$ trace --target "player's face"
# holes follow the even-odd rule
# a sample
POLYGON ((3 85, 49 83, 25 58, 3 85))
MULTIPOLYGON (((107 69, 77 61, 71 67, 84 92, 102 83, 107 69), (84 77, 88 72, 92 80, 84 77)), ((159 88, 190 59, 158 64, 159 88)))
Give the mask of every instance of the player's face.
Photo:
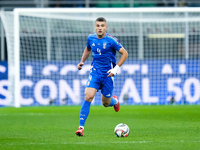
POLYGON ((95 29, 98 37, 100 37, 100 38, 104 36, 106 32, 107 28, 107 26, 106 22, 102 22, 96 21, 95 24, 95 29))

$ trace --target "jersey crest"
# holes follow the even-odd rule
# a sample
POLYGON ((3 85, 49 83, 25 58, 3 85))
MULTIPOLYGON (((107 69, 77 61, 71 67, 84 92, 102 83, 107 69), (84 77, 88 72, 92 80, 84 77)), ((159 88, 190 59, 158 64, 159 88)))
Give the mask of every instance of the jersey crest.
POLYGON ((106 43, 103 43, 103 49, 106 49, 106 43))

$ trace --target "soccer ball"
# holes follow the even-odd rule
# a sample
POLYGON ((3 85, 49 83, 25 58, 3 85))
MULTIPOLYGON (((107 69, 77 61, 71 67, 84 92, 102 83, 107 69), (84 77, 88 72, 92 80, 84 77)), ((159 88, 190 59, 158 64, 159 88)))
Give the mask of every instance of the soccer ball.
POLYGON ((119 124, 115 127, 114 132, 117 137, 127 137, 129 134, 129 128, 126 124, 122 123, 119 124))

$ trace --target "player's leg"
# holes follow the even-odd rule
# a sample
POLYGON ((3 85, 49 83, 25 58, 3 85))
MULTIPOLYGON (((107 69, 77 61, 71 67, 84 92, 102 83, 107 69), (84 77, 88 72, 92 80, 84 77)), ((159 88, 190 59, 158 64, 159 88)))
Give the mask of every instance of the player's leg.
POLYGON ((107 77, 106 79, 105 77, 104 83, 102 87, 101 94, 102 92, 102 103, 105 107, 114 106, 114 110, 117 112, 119 111, 120 107, 120 106, 117 96, 114 95, 113 97, 112 94, 114 86, 114 78, 112 77, 107 77))
POLYGON ((108 98, 103 95, 102 96, 102 103, 104 106, 105 107, 109 107, 114 106, 114 109, 117 113, 119 111, 120 107, 120 106, 117 96, 115 96, 115 95, 110 98, 108 98))
POLYGON ((93 99, 97 91, 95 88, 86 88, 85 91, 85 100, 82 105, 80 112, 79 125, 79 126, 78 130, 74 133, 79 136, 83 136, 83 133, 85 122, 89 114, 90 110, 90 106, 93 99))
POLYGON ((85 91, 85 101, 84 101, 80 111, 80 117, 79 124, 80 122, 79 126, 83 128, 84 128, 85 122, 89 114, 90 108, 91 103, 97 91, 95 88, 86 88, 85 91))
POLYGON ((80 122, 78 130, 74 133, 79 136, 83 136, 83 131, 85 123, 86 120, 89 114, 90 110, 90 106, 93 99, 96 93, 100 86, 99 78, 100 80, 100 78, 96 72, 92 71, 90 74, 90 75, 86 84, 85 95, 84 101, 81 108, 80 113, 79 124, 80 122))

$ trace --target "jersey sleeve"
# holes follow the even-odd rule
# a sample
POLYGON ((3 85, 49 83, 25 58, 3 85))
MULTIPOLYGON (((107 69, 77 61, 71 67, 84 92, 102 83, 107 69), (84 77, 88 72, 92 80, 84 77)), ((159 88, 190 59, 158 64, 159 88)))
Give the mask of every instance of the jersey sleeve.
POLYGON ((91 49, 90 44, 90 39, 88 35, 86 47, 89 49, 91 49))
POLYGON ((112 41, 113 48, 117 51, 118 51, 123 47, 119 41, 116 37, 112 37, 113 40, 112 41))

